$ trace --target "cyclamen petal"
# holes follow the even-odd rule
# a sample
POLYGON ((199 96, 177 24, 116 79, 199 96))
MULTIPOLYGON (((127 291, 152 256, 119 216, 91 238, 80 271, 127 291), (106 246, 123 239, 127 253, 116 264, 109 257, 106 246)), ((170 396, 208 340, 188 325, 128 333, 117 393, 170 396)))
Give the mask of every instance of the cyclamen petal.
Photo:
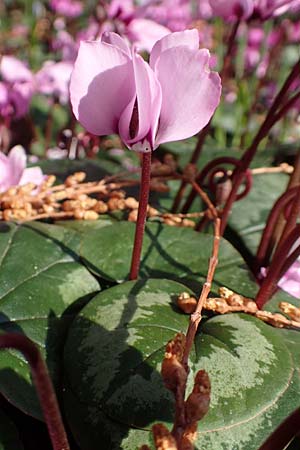
POLYGON ((118 133, 118 124, 120 116, 125 108, 135 95, 134 77, 132 63, 131 59, 117 47, 103 42, 96 41, 94 42, 81 42, 79 51, 71 77, 70 88, 70 92, 74 115, 82 124, 87 130, 96 135, 104 135, 114 133, 118 133))
POLYGON ((120 136, 125 144, 129 146, 142 141, 148 137, 149 141, 153 141, 156 133, 161 103, 161 89, 154 73, 146 62, 142 59, 140 55, 133 53, 133 63, 136 91, 136 98, 131 102, 130 107, 125 110, 120 119, 120 127, 119 125, 120 136), (133 108, 137 108, 134 113, 133 108))
POLYGON ((185 47, 173 47, 162 53, 156 64, 156 71, 159 82, 162 88, 162 106, 160 116, 160 123, 158 133, 156 139, 156 145, 166 142, 184 139, 194 135, 202 129, 210 120, 219 102, 221 93, 221 81, 219 75, 214 72, 210 72, 208 67, 210 58, 209 51, 204 49, 195 51, 185 47))
POLYGON ((219 74, 209 71, 209 51, 198 49, 198 32, 194 29, 167 35, 155 44, 150 56, 150 66, 134 51, 129 55, 125 41, 113 33, 105 33, 101 42, 82 42, 71 78, 70 91, 74 115, 89 132, 99 135, 118 133, 126 145, 134 150, 147 151, 155 149, 160 143, 187 138, 198 132, 208 123, 220 100, 221 84, 219 74))
POLYGON ((157 60, 161 53, 165 51, 170 48, 181 46, 186 46, 192 49, 197 50, 199 47, 199 35, 196 29, 188 30, 176 32, 169 34, 156 42, 151 52, 150 57, 150 66, 154 69, 157 60))

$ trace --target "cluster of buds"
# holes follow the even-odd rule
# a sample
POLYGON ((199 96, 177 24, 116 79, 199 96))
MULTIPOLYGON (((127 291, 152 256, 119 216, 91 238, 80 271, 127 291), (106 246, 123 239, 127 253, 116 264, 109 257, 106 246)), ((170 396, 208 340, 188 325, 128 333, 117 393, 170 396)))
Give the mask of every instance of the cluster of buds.
MULTIPOLYGON (((272 313, 268 311, 259 310, 256 303, 253 299, 248 298, 234 292, 225 287, 219 287, 219 293, 220 297, 206 299, 204 305, 204 309, 219 314, 224 314, 236 312, 240 312, 252 315, 261 320, 277 328, 293 328, 300 329, 300 308, 296 307, 288 302, 283 302, 279 303, 279 308, 287 317, 279 313, 272 313)), ((185 314, 191 314, 195 311, 197 304, 197 299, 186 292, 182 292, 177 299, 177 305, 185 314)))
MULTIPOLYGON (((157 424, 152 427, 153 436, 156 450, 193 450, 197 432, 197 427, 198 421, 202 419, 208 411, 210 402, 210 394, 211 388, 208 375, 203 369, 196 374, 193 389, 186 401, 184 401, 186 384, 188 374, 182 363, 186 339, 184 334, 178 333, 167 345, 161 371, 163 379, 165 385, 174 395, 176 403, 176 414, 174 426, 171 432, 162 424, 157 424)), ((150 450, 148 446, 144 445, 139 450, 150 450)))

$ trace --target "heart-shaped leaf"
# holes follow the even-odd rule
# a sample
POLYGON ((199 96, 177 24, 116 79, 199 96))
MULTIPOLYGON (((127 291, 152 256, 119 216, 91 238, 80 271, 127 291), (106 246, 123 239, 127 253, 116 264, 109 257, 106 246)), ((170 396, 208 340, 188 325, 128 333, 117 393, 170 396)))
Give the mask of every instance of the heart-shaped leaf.
MULTIPOLYGON (((63 335, 65 326, 68 320, 68 307, 76 302, 82 302, 84 298, 94 292, 99 291, 99 285, 93 276, 79 263, 77 255, 81 237, 76 233, 60 227, 39 223, 20 225, 5 223, 0 226, 0 300, 1 304, 0 327, 1 331, 13 331, 23 333, 33 340, 40 348, 46 358, 53 377, 56 382, 58 368, 60 341, 63 335)), ((1 353, 0 362, 0 390, 7 398, 17 406, 33 416, 41 418, 40 408, 32 385, 27 363, 19 353, 14 351, 6 351, 1 353)))
MULTIPOLYGON (((189 284, 199 285, 199 281, 203 281, 207 273, 208 261, 212 251, 213 239, 211 235, 196 232, 192 229, 172 227, 158 223, 148 223, 145 231, 141 261, 140 273, 141 277, 161 277, 185 280, 189 284)), ((135 228, 134 224, 127 222, 121 222, 84 234, 81 248, 81 255, 88 266, 93 272, 106 279, 119 282, 128 279, 135 228)), ((226 241, 222 238, 220 246, 219 262, 215 278, 216 285, 223 285, 226 281, 232 289, 243 290, 244 295, 253 296, 257 288, 246 270, 244 261, 237 251, 226 241)))
MULTIPOLYGON (((127 282, 109 289, 96 296, 80 313, 71 326, 65 348, 64 360, 66 380, 65 393, 65 403, 68 420, 82 450, 91 450, 103 448, 131 450, 149 442, 152 423, 164 422, 170 427, 173 421, 174 407, 172 395, 164 388, 160 374, 160 367, 166 342, 178 332, 187 330, 188 318, 179 312, 174 304, 175 296, 187 288, 170 280, 150 280, 145 281, 127 282)), ((252 317, 240 314, 212 318, 200 325, 200 332, 196 338, 190 361, 191 371, 188 384, 188 393, 192 389, 194 373, 203 368, 208 371, 212 385, 212 398, 209 413, 199 425, 196 449, 201 450, 229 450, 235 449, 255 450, 281 420, 297 407, 300 390, 299 376, 295 369, 291 354, 275 330, 252 317)))

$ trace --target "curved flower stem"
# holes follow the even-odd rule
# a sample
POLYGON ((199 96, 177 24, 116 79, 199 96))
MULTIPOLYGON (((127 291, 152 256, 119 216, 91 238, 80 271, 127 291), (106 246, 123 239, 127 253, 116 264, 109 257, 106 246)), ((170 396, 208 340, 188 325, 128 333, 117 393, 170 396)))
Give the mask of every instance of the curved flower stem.
POLYGON ((298 249, 291 254, 290 256, 294 258, 292 261, 289 257, 289 252, 296 241, 299 237, 300 231, 300 224, 294 227, 294 228, 287 237, 278 247, 274 255, 266 277, 263 281, 260 289, 257 295, 255 300, 257 305, 260 309, 265 305, 277 289, 277 285, 282 275, 283 268, 287 269, 286 260, 291 265, 299 255, 297 254, 298 249))
MULTIPOLYGON (((269 244, 268 244, 271 250, 276 246, 282 234, 286 221, 283 213, 281 213, 277 219, 272 235, 271 235, 269 240, 269 244)), ((287 192, 292 188, 296 186, 300 183, 300 150, 298 150, 295 159, 293 166, 294 169, 290 176, 286 191, 287 192)))
POLYGON ((296 101, 299 97, 299 93, 296 94, 291 98, 278 110, 286 98, 289 89, 292 83, 300 74, 300 60, 298 60, 292 69, 284 84, 275 98, 265 119, 258 131, 252 143, 245 153, 241 160, 241 163, 234 172, 233 177, 233 184, 231 192, 223 209, 221 229, 221 235, 223 235, 233 203, 237 196, 238 190, 244 178, 246 172, 252 160, 256 153, 260 143, 268 134, 273 125, 281 118, 296 101))
POLYGON ((270 213, 266 223, 257 252, 254 264, 254 271, 257 277, 259 273, 261 267, 265 267, 269 265, 269 260, 274 248, 274 243, 272 239, 276 225, 280 216, 283 212, 284 208, 291 202, 296 195, 298 188, 296 187, 292 187, 283 194, 275 203, 270 213))
POLYGON ((138 216, 137 218, 135 234, 134 244, 132 256, 130 274, 129 279, 133 280, 137 279, 139 273, 141 253, 146 220, 150 186, 151 170, 151 161, 152 151, 143 153, 142 165, 141 182, 139 200, 138 216))
POLYGON ((41 406, 52 444, 54 450, 70 450, 66 434, 59 409, 57 400, 54 389, 45 364, 38 349, 29 338, 23 335, 15 333, 8 333, 6 334, 0 335, 0 348, 3 349, 12 348, 21 352, 27 360, 31 369, 33 381, 36 387, 41 406))

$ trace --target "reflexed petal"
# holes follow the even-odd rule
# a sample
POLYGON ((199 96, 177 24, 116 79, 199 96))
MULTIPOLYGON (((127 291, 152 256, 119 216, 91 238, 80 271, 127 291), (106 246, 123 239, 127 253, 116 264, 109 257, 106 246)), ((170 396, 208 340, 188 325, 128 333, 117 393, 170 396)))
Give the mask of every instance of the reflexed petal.
POLYGON ((37 185, 38 186, 43 182, 45 177, 44 176, 42 171, 40 167, 33 167, 31 168, 27 168, 25 169, 19 182, 19 185, 24 185, 28 183, 33 183, 37 185))
POLYGON ((119 125, 119 133, 124 143, 129 146, 148 138, 151 146, 152 146, 158 123, 161 104, 161 90, 155 74, 146 62, 142 59, 140 55, 133 53, 133 61, 135 81, 136 91, 136 96, 127 107, 122 114, 119 125), (134 136, 130 136, 130 128, 133 112, 138 116, 132 119, 137 123, 135 125, 134 136), (133 111, 136 101, 137 111, 133 111))
POLYGON ((130 48, 126 40, 116 33, 112 32, 104 32, 101 37, 101 41, 111 45, 120 49, 121 50, 131 58, 131 53, 130 48))
POLYGON ((21 145, 17 145, 11 149, 8 156, 10 172, 10 179, 11 185, 18 185, 24 171, 26 167, 26 154, 24 149, 21 145))
POLYGON ((208 68, 209 62, 209 54, 208 50, 193 50, 182 46, 169 49, 162 53, 156 64, 155 69, 157 77, 162 89, 162 105, 158 133, 155 141, 156 145, 165 142, 187 138, 197 133, 208 123, 214 112, 219 102, 221 93, 221 81, 219 75, 214 72, 210 72, 208 68))
POLYGON ((102 42, 97 41, 93 42, 82 42, 80 46, 79 52, 71 78, 70 87, 71 102, 75 116, 87 130, 96 135, 104 135, 114 133, 118 131, 118 122, 122 112, 135 95, 134 77, 132 63, 129 57, 123 52, 117 48, 102 42))
POLYGON ((154 69, 155 64, 160 54, 170 48, 181 46, 186 46, 191 49, 196 50, 199 48, 199 35, 197 29, 191 29, 193 30, 188 30, 176 32, 169 34, 156 42, 151 52, 150 59, 150 66, 154 69))
POLYGON ((0 153, 0 192, 2 192, 6 190, 12 185, 11 180, 11 173, 9 165, 9 161, 8 157, 1 152, 0 153))

